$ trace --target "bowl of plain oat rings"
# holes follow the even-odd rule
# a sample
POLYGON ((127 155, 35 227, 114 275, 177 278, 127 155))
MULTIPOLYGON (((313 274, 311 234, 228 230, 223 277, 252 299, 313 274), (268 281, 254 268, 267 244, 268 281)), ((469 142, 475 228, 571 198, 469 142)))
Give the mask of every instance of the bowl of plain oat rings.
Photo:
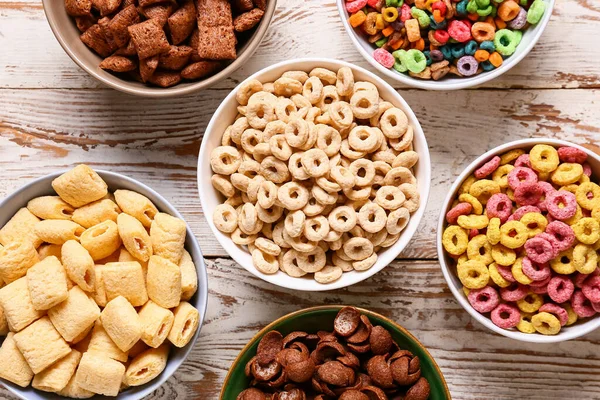
POLYGON ((402 252, 415 232, 423 214, 429 193, 430 179, 430 158, 426 140, 417 118, 404 100, 392 87, 372 73, 348 63, 327 59, 303 59, 279 63, 258 72, 240 84, 221 104, 207 127, 199 154, 198 181, 201 202, 210 227, 220 243, 233 259, 254 275, 279 286, 307 291, 336 289, 357 283, 380 271, 402 252))

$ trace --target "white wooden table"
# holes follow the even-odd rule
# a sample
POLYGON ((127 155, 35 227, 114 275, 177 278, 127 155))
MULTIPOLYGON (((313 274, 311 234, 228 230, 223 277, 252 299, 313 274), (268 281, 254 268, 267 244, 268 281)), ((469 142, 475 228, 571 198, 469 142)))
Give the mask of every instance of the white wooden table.
MULTIPOLYGON (((342 27, 334 0, 280 0, 270 29, 252 60, 224 83, 196 95, 164 101, 133 98, 102 86, 69 60, 50 31, 39 0, 0 0, 0 199, 37 177, 80 163, 124 173, 149 185, 169 199, 187 219, 200 241, 209 269, 210 300, 202 335, 190 358, 174 376, 151 399, 217 399, 224 376, 241 347, 263 326, 286 313, 308 306, 338 303, 352 304, 378 311, 405 326, 429 348, 444 373, 454 399, 600 399, 600 331, 580 339, 556 345, 525 344, 493 334, 470 318, 453 298, 441 274, 435 252, 435 225, 442 200, 454 179, 469 162, 488 149, 514 139, 529 137, 552 137, 566 139, 600 152, 600 53, 597 49, 600 30, 600 3, 596 0, 558 0, 549 26, 533 52, 509 73, 481 88, 449 93, 430 92, 397 87, 420 119, 430 145, 433 172, 431 197, 422 225, 411 244, 396 262, 365 282, 343 290, 313 294, 284 290, 259 280, 231 261, 210 233, 198 199, 196 183, 197 156, 204 129, 218 104, 238 82, 257 70, 281 60, 310 56, 335 57, 370 68, 351 44, 342 27)), ((0 398, 14 399, 6 390, 0 389, 0 398)))

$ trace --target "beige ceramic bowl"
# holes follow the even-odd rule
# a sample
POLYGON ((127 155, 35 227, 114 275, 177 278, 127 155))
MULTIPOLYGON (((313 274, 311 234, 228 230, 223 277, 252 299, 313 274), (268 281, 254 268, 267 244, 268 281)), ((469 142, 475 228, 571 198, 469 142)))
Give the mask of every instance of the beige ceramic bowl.
POLYGON ((268 0, 264 16, 252 35, 238 50, 238 57, 218 73, 200 81, 184 82, 169 88, 152 87, 133 80, 125 80, 99 68, 102 58, 86 46, 80 39, 80 32, 77 28, 72 17, 68 15, 65 8, 64 1, 56 0, 42 0, 47 19, 54 34, 60 44, 73 61, 92 76, 101 82, 113 88, 126 93, 146 97, 163 98, 184 95, 199 91, 213 85, 229 76, 246 62, 256 50, 268 28, 275 10, 277 0, 268 0))

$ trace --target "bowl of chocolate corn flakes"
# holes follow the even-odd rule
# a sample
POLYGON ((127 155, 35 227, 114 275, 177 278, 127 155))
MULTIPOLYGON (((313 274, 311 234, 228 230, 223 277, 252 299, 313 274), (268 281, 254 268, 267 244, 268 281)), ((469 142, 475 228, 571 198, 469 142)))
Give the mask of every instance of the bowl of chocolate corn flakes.
POLYGON ((65 51, 82 69, 101 82, 113 88, 130 94, 148 97, 166 97, 189 94, 210 86, 229 76, 253 55, 268 28, 276 6, 276 0, 68 0, 64 2, 48 0, 43 2, 47 19, 54 34, 65 51))

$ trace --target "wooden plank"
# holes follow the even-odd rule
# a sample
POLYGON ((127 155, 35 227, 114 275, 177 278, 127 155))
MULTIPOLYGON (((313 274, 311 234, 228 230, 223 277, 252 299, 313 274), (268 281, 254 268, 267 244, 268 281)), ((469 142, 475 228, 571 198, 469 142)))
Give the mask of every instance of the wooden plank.
MULTIPOLYGON (((224 259, 208 261, 211 302, 201 336, 190 357, 172 378, 148 399, 163 400, 176 398, 191 399, 217 399, 226 372, 238 353, 256 332, 276 318, 298 309, 325 304, 349 304, 367 308, 391 318, 409 330, 430 350, 446 377, 451 392, 454 399, 533 399, 537 400, 566 398, 589 399, 598 398, 600 387, 600 361, 596 355, 600 339, 600 332, 558 345, 536 345, 515 341, 492 333, 472 319, 451 296, 437 262, 395 262, 377 275, 353 287, 333 292, 309 293, 281 289, 249 275, 232 261, 224 259)), ((0 389, 0 397, 14 399, 4 389, 0 389)))
MULTIPOLYGON (((0 184, 0 196, 6 196, 35 177, 85 161, 96 168, 103 168, 126 174, 151 186, 171 201, 183 214, 200 240, 204 253, 209 256, 227 255, 210 233, 199 203, 196 181, 197 155, 204 130, 215 109, 228 90, 212 89, 198 95, 165 102, 147 99, 132 99, 111 90, 1 90, 0 102, 0 168, 3 172, 0 184)), ((403 94, 420 119, 428 140, 432 161, 431 199, 418 233, 403 254, 403 258, 436 258, 435 230, 442 201, 456 176, 476 157, 491 148, 512 140, 530 137, 552 137, 566 139, 599 150, 600 118, 597 90, 543 90, 539 91, 499 90, 462 91, 449 94, 406 89, 403 94), (492 105, 482 109, 481 104, 492 105)))
MULTIPOLYGON (((486 84, 485 87, 502 88, 587 88, 600 86, 600 77, 596 70, 600 60, 600 53, 589 50, 594 48, 600 11, 590 0, 565 0, 557 2, 552 19, 540 42, 528 57, 516 67, 502 77, 486 84)), ((0 88, 98 88, 103 87, 72 62, 56 41, 47 23, 39 0, 0 0, 0 46, 7 55, 0 64, 0 88)), ((280 0, 272 24, 256 54, 246 65, 216 87, 229 88, 253 72, 277 62, 298 57, 328 57, 342 59, 372 69, 354 47, 343 28, 334 0, 312 0, 308 1, 280 0)))

